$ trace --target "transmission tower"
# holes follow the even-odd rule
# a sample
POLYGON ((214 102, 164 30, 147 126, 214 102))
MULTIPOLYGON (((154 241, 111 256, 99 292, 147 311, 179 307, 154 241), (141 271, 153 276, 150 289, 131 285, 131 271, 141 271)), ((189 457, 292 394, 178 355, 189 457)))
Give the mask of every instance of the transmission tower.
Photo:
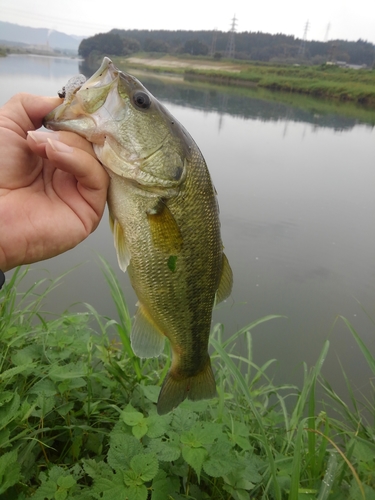
POLYGON ((237 21, 235 15, 234 15, 229 33, 228 46, 227 44, 226 56, 229 58, 234 58, 235 54, 235 39, 236 27, 237 21))
POLYGON ((307 21, 305 25, 303 37, 301 41, 301 42, 298 53, 298 57, 303 58, 304 58, 305 55, 306 43, 307 34, 309 29, 309 21, 307 21))

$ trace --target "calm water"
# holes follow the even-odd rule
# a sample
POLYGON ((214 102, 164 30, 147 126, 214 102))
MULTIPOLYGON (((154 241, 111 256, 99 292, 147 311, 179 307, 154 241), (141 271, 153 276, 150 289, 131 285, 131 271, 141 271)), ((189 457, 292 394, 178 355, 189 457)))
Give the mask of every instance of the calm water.
MULTIPOLYGON (((311 112, 295 105, 243 94, 196 87, 187 82, 153 79, 147 75, 141 78, 150 89, 190 131, 205 156, 219 195, 223 237, 227 255, 233 268, 235 282, 232 295, 214 314, 214 323, 222 322, 228 334, 266 314, 281 314, 287 316, 260 326, 253 333, 254 362, 260 365, 272 358, 277 360, 272 373, 277 382, 300 383, 302 376, 301 362, 314 365, 326 338, 332 343, 322 372, 345 400, 346 394, 340 367, 341 362, 354 388, 370 396, 370 372, 349 333, 337 316, 342 315, 350 320, 375 355, 375 328, 368 315, 375 318, 375 167, 375 133, 372 126, 345 115, 343 108, 334 113, 311 112)), ((89 302, 101 313, 111 317, 117 317, 98 263, 97 253, 103 255, 114 267, 122 283, 130 308, 134 312, 136 299, 126 276, 118 270, 112 236, 105 216, 97 231, 81 245, 65 255, 33 266, 29 279, 37 280, 49 273, 52 278, 81 263, 50 296, 48 310, 60 312, 76 302, 89 302)), ((83 70, 76 60, 14 56, 0 59, 0 105, 19 90, 44 95, 55 95, 71 76, 83 70)))

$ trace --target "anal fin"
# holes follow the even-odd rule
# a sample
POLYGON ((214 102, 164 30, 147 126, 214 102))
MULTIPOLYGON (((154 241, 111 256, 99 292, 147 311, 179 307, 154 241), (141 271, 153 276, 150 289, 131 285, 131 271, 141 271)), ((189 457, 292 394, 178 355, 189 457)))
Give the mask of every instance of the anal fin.
POLYGON ((140 303, 136 313, 134 322, 131 333, 131 345, 134 352, 138 357, 145 358, 157 357, 161 354, 164 348, 165 337, 163 334, 157 327, 143 306, 140 303))

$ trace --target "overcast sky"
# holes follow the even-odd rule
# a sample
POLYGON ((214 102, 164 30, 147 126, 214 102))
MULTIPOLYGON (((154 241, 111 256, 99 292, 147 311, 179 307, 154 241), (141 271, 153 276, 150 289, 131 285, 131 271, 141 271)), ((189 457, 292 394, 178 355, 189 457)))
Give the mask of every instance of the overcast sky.
POLYGON ((208 30, 216 29, 226 31, 230 29, 232 20, 235 14, 237 20, 236 31, 258 31, 270 33, 283 33, 302 38, 308 21, 307 40, 323 40, 336 38, 356 41, 360 38, 375 43, 375 0, 263 0, 259 1, 241 0, 224 1, 206 0, 190 0, 183 2, 176 0, 142 0, 137 2, 120 0, 0 0, 0 20, 35 27, 44 27, 76 35, 89 36, 115 28, 127 29, 208 30))

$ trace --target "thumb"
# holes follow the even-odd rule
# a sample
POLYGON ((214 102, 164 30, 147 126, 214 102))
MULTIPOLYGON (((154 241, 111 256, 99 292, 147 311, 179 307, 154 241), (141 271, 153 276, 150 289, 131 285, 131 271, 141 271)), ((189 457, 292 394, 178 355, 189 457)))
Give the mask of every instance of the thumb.
POLYGON ((6 118, 10 119, 24 131, 25 135, 28 130, 39 129, 42 125, 42 121, 45 115, 51 111, 61 103, 62 99, 55 97, 38 96, 25 93, 19 93, 14 96, 6 103, 2 109, 2 113, 6 118))

